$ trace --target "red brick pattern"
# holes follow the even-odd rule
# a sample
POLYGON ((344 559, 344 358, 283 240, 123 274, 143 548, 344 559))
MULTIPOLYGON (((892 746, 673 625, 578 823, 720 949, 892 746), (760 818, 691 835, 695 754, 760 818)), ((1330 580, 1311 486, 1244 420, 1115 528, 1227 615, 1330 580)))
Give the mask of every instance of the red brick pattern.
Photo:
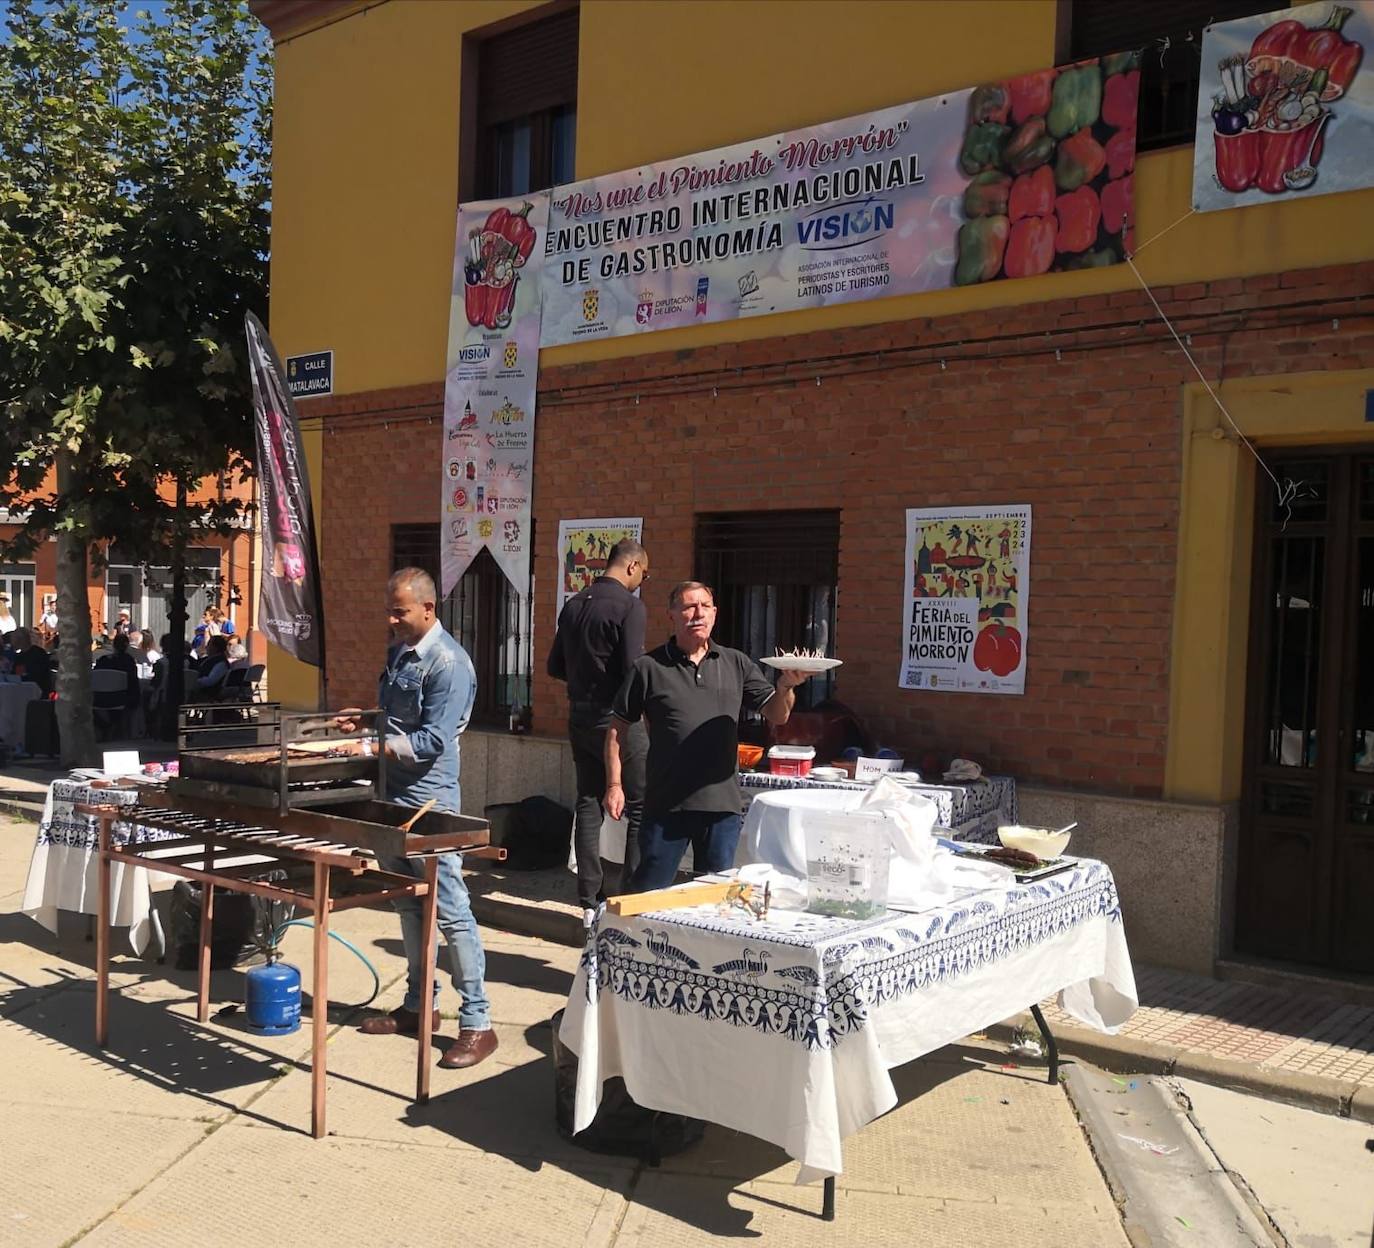
MULTIPOLYGON (((649 596, 651 637, 659 630, 662 590, 690 573, 696 512, 831 507, 842 511, 836 653, 844 659, 837 694, 865 717, 881 739, 915 758, 927 750, 969 756, 1024 780, 1157 798, 1163 780, 1180 479, 1181 386, 1197 379, 1141 292, 1121 293, 673 352, 653 352, 622 359, 541 370, 536 444, 535 731, 561 734, 565 708, 561 687, 542 675, 558 572, 554 545, 560 517, 642 513, 655 572, 649 596), (1027 689, 1023 698, 898 689, 904 577, 904 511, 909 506, 1029 503, 1034 506, 1027 689)), ((324 418, 323 542, 332 700, 366 700, 379 663, 390 524, 438 520, 442 387, 438 384, 322 400, 307 409, 324 418)), ((1374 291, 1374 263, 1167 287, 1156 292, 1209 378, 1374 366, 1374 324, 1357 301, 1374 291)))

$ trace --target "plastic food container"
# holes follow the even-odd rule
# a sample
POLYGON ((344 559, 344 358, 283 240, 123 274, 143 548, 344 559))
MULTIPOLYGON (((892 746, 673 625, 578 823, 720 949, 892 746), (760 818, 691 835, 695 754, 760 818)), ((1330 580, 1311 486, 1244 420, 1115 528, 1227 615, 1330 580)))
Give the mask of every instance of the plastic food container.
POLYGON ((740 770, 753 770, 763 758, 764 752, 762 746, 742 743, 737 746, 738 766, 740 770))
POLYGON ((815 755, 815 748, 811 746, 775 745, 768 750, 769 772, 774 775, 804 777, 809 775, 815 755))

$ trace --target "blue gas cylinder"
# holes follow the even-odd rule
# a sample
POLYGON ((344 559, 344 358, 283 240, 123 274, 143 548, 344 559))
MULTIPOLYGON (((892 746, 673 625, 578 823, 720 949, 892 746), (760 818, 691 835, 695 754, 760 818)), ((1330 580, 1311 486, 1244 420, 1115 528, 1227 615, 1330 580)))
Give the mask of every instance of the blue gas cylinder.
POLYGON ((292 965, 280 961, 249 969, 246 975, 246 1015, 248 1027, 263 1034, 283 1035, 297 1031, 300 1025, 301 1007, 301 977, 299 969, 292 965))

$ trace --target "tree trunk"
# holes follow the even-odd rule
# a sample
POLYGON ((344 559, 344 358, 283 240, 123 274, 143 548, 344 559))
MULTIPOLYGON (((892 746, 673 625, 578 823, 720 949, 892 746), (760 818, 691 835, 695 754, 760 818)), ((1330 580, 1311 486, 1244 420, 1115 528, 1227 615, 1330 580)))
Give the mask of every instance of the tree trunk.
MULTIPOLYGON (((93 765, 97 759, 91 695, 91 621, 88 588, 88 539, 83 531, 62 529, 57 534, 57 561, 56 578, 60 640, 56 711, 61 743, 61 763, 67 768, 93 765)), ((58 494, 70 495, 73 475, 70 452, 59 451, 56 458, 58 494)))

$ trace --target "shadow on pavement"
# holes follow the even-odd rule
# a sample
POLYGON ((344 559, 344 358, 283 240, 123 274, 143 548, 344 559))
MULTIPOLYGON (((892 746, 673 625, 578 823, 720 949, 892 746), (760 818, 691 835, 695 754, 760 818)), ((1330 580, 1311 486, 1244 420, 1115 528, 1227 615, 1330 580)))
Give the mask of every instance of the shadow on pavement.
MULTIPOLYGON (((636 1167, 626 1198, 713 1236, 736 1238, 758 1237, 762 1232, 751 1228, 753 1204, 820 1218, 821 1184, 796 1189, 793 1199, 781 1195, 794 1175, 790 1169, 769 1181, 780 1185, 770 1194, 737 1190, 745 1184, 793 1164, 783 1150, 767 1142, 708 1123, 702 1141, 650 1168, 639 1158, 579 1150, 559 1133, 555 1120, 555 1090, 551 1023, 542 1022, 526 1029, 525 1040, 544 1057, 517 1067, 494 1069, 485 1077, 438 1095, 425 1105, 409 1105, 404 1121, 444 1131, 465 1144, 502 1157, 533 1173, 550 1164, 574 1175, 605 1183, 605 1170, 628 1164, 636 1167)), ((987 1052, 954 1046, 891 1072, 901 1109, 935 1087, 970 1070, 984 1068, 987 1052)), ((1037 1077, 1035 1070, 1016 1071, 1016 1076, 1037 1077)))

